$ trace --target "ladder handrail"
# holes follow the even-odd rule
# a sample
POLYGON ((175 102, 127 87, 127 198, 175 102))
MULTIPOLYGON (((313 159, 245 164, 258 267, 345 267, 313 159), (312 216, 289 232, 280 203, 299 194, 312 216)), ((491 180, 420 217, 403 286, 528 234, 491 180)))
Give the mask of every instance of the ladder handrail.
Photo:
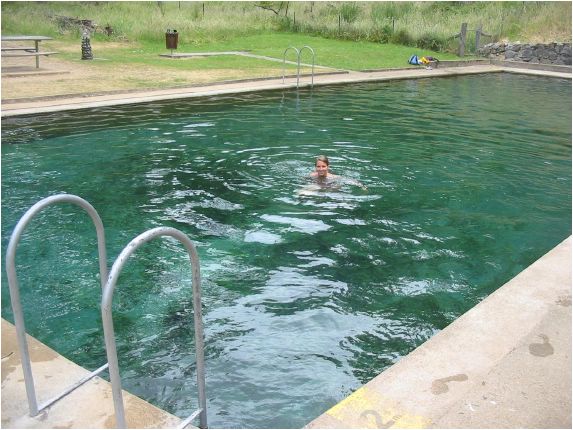
POLYGON ((312 54, 312 63, 311 82, 311 86, 313 87, 314 76, 315 56, 314 50, 311 47, 307 45, 303 46, 304 47, 300 49, 299 54, 299 65, 300 63, 300 56, 305 48, 310 50, 312 54))
POLYGON ((284 52, 283 57, 283 71, 282 82, 284 85, 285 79, 285 72, 286 54, 288 50, 293 49, 296 51, 297 55, 297 90, 299 86, 300 75, 301 55, 304 49, 310 50, 312 54, 312 60, 311 83, 311 87, 315 86, 314 85, 314 78, 315 58, 315 54, 313 49, 309 46, 305 44, 300 50, 292 46, 288 47, 284 52))
POLYGON ((197 378, 199 403, 199 409, 182 423, 188 424, 190 420, 200 410, 200 428, 207 428, 206 400, 205 391, 204 346, 201 304, 200 271, 198 256, 195 246, 188 236, 175 228, 167 227, 158 227, 146 231, 135 238, 124 248, 115 261, 110 271, 103 295, 101 308, 106 349, 109 366, 109 371, 116 417, 116 424, 118 428, 125 428, 126 424, 116 347, 112 314, 112 299, 117 280, 124 265, 130 256, 143 244, 159 236, 169 236, 175 238, 184 245, 188 252, 192 268, 192 283, 196 353, 197 378))
MULTIPOLYGON (((77 196, 69 194, 60 194, 45 198, 33 205, 21 218, 14 229, 10 239, 6 253, 6 269, 17 337, 19 351, 21 358, 28 404, 31 416, 36 416, 39 412, 70 392, 82 384, 76 383, 65 391, 39 407, 36 395, 29 353, 24 320, 20 297, 18 281, 15 266, 15 260, 16 250, 24 230, 35 215, 46 207, 55 203, 66 202, 75 204, 81 207, 88 213, 95 225, 98 244, 100 279, 103 291, 107 277, 107 263, 104 228, 100 216, 90 203, 77 196)), ((107 368, 107 364, 90 374, 91 378, 107 368)), ((84 377, 80 382, 82 383, 90 379, 84 377)))
POLYGON ((291 46, 287 48, 286 48, 283 54, 283 72, 282 81, 284 85, 285 74, 286 54, 290 49, 294 49, 297 54, 297 89, 299 85, 300 67, 300 51, 295 47, 291 46))

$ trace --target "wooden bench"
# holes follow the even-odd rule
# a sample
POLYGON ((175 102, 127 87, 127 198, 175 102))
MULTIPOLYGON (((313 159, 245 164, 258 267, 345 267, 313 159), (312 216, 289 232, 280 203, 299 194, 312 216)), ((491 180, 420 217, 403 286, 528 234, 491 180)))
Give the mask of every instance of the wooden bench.
POLYGON ((58 52, 52 51, 42 51, 38 52, 32 52, 14 53, 2 52, 2 57, 20 57, 39 56, 47 56, 55 54, 58 54, 58 52))
POLYGON ((39 57, 52 55, 59 53, 54 51, 40 51, 39 46, 39 41, 51 40, 51 37, 43 36, 1 36, 2 45, 1 50, 2 52, 1 57, 36 57, 36 68, 39 68, 39 57), (35 47, 30 47, 28 46, 24 47, 4 46, 4 42, 34 42, 35 47))
POLYGON ((2 47, 1 51, 5 51, 22 50, 30 51, 34 51, 37 49, 34 47, 2 47))

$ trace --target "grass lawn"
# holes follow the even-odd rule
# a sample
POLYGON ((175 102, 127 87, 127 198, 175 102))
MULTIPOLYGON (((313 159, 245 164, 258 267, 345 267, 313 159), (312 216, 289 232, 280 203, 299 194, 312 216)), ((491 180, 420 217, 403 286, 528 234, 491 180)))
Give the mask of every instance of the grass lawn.
MULTIPOLYGON (((253 36, 239 37, 228 41, 198 45, 186 42, 184 35, 180 35, 177 53, 231 51, 248 51, 253 54, 277 58, 282 60, 286 49, 291 46, 299 49, 306 45, 311 47, 315 53, 315 64, 336 69, 355 70, 408 67, 407 60, 412 54, 433 56, 443 60, 457 59, 456 55, 423 50, 399 45, 335 40, 289 33, 268 33, 253 36)), ((102 67, 111 66, 115 63, 153 66, 171 68, 186 68, 191 67, 204 70, 212 69, 245 69, 255 71, 259 69, 282 67, 282 63, 273 64, 267 61, 230 55, 226 56, 206 57, 189 60, 171 60, 158 56, 170 52, 163 44, 144 42, 119 43, 94 40, 92 46, 95 56, 108 60, 101 63, 102 67)), ((72 52, 68 49, 62 52, 63 58, 73 60, 78 58, 78 43, 74 40, 72 52)), ((312 63, 312 53, 304 49, 301 59, 302 63, 312 63)), ((286 60, 296 61, 296 53, 292 50, 288 50, 286 60)), ((61 40, 58 45, 71 46, 70 42, 61 40)), ((293 66, 286 67, 292 70, 293 66)))
MULTIPOLYGON (((44 77, 41 81, 30 76, 3 80, 2 100, 31 97, 97 93, 109 91, 160 89, 213 83, 243 79, 281 77, 283 73, 283 56, 286 49, 292 46, 299 49, 306 45, 312 47, 315 53, 315 65, 340 70, 359 70, 410 67, 406 62, 412 54, 434 56, 442 60, 457 59, 454 55, 421 50, 399 45, 344 41, 287 33, 267 33, 254 36, 237 37, 227 41, 201 44, 193 43, 180 36, 177 53, 235 51, 248 51, 252 54, 273 57, 280 61, 275 61, 232 55, 171 59, 159 55, 170 53, 163 42, 135 41, 111 41, 100 35, 91 40, 94 61, 81 60, 81 41, 60 37, 43 43, 43 49, 56 51, 60 53, 43 61, 47 68, 65 70, 67 74, 44 77)), ((312 62, 311 52, 304 49, 300 62, 308 64, 312 62)), ((295 75, 296 65, 286 63, 285 70, 286 75, 295 75)), ((296 61, 295 50, 288 50, 286 60, 296 61)), ((309 73, 311 68, 302 66, 301 73, 309 73)), ((325 72, 325 69, 315 69, 315 73, 325 72)), ((3 67, 12 64, 5 60, 3 67)))
MULTIPOLYGON (((387 68, 408 67, 407 61, 411 55, 430 55, 445 60, 459 59, 456 55, 423 50, 406 46, 368 42, 359 42, 335 40, 298 34, 280 33, 265 34, 240 38, 230 41, 209 46, 208 50, 249 50, 255 54, 279 58, 283 58, 286 47, 293 46, 299 49, 306 45, 311 47, 315 53, 316 64, 339 69, 350 70, 379 69, 387 68)), ((310 51, 304 50, 302 56, 302 62, 310 63, 312 56, 310 51)), ((290 50, 286 59, 294 59, 294 51, 290 50)), ((185 45, 181 49, 188 49, 185 45)))

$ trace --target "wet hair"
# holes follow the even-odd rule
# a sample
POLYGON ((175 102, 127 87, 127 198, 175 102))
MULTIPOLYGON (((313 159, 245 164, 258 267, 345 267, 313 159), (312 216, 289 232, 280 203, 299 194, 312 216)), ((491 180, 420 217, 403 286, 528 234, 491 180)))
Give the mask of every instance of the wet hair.
POLYGON ((315 165, 320 161, 324 162, 328 167, 329 165, 329 161, 327 156, 323 155, 320 155, 316 158, 315 165))

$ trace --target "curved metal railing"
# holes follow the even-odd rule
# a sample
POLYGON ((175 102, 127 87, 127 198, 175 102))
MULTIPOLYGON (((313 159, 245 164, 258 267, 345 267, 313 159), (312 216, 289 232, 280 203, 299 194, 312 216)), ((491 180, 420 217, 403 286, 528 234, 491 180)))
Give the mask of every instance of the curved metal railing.
POLYGON ((283 58, 283 70, 282 83, 285 84, 285 74, 286 54, 290 49, 294 49, 297 54, 297 88, 299 87, 301 59, 301 55, 304 49, 310 50, 312 54, 312 62, 311 81, 311 85, 313 88, 314 82, 315 55, 315 54, 313 49, 309 46, 305 45, 300 50, 294 47, 289 47, 284 51, 283 58))
POLYGON ((88 213, 95 225, 98 243, 99 267, 102 289, 103 291, 107 277, 105 237, 103 224, 99 215, 92 205, 78 196, 66 194, 61 194, 48 197, 34 204, 22 217, 17 224, 11 236, 6 253, 6 269, 17 337, 18 346, 21 358, 27 397, 31 416, 35 416, 40 412, 107 368, 107 363, 69 387, 63 392, 39 406, 37 400, 29 353, 24 320, 19 291, 19 287, 15 264, 16 250, 23 232, 34 216, 43 209, 50 205, 63 202, 76 204, 81 207, 88 213))
POLYGON ((132 240, 122 251, 113 264, 103 294, 101 307, 105 341, 116 418, 116 424, 118 428, 125 428, 126 424, 116 347, 112 315, 112 299, 117 280, 121 271, 127 260, 141 245, 157 237, 164 236, 170 236, 180 241, 188 251, 192 268, 192 283, 197 374, 199 409, 180 423, 179 428, 185 428, 196 416, 200 416, 200 428, 207 428, 204 357, 204 346, 201 303, 200 274, 198 255, 193 242, 183 233, 176 229, 168 227, 157 227, 141 234, 132 240))
POLYGON ((300 67, 300 51, 296 48, 291 46, 291 47, 286 48, 283 54, 283 69, 282 82, 284 85, 285 79, 285 73, 286 55, 289 50, 292 49, 296 52, 297 56, 297 89, 299 85, 300 67))
POLYGON ((306 45, 302 48, 300 49, 299 54, 299 61, 298 59, 299 66, 300 68, 300 56, 305 48, 311 51, 312 55, 312 64, 311 81, 311 85, 313 88, 314 78, 314 73, 315 59, 315 55, 314 51, 310 46, 306 45))

